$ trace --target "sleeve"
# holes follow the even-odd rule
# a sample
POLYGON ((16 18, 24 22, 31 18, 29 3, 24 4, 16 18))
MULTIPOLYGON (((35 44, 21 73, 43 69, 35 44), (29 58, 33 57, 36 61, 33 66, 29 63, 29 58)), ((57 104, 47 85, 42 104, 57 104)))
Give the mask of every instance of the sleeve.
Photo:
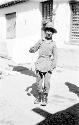
POLYGON ((31 53, 35 53, 39 48, 41 44, 41 40, 39 40, 34 46, 30 48, 29 52, 31 53))

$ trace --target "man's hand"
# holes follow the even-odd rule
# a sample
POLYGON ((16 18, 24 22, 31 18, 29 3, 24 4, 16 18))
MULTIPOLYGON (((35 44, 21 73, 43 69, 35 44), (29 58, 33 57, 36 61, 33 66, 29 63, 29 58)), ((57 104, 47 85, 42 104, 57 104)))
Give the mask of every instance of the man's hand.
POLYGON ((30 48, 29 52, 32 53, 34 53, 34 47, 30 48))

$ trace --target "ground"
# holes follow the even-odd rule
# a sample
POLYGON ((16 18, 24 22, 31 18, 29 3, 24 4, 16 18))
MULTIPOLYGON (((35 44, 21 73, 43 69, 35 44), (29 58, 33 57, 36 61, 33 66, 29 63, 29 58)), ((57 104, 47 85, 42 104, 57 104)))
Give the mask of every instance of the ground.
POLYGON ((68 82, 73 84, 77 86, 78 88, 79 84, 79 78, 78 73, 79 75, 79 70, 75 68, 67 68, 57 67, 53 72, 51 78, 50 90, 48 99, 48 103, 46 107, 40 106, 41 105, 36 105, 33 103, 37 94, 36 87, 36 77, 34 71, 28 69, 28 68, 21 66, 14 66, 13 71, 12 68, 7 65, 12 63, 9 61, 3 61, 5 59, 1 59, 4 63, 6 68, 1 68, 2 73, 0 81, 0 125, 49 125, 51 122, 51 125, 75 125, 79 125, 79 113, 78 108, 79 110, 79 103, 78 105, 79 99, 78 95, 72 92, 72 90, 70 93, 68 86, 67 87, 65 83, 68 82))

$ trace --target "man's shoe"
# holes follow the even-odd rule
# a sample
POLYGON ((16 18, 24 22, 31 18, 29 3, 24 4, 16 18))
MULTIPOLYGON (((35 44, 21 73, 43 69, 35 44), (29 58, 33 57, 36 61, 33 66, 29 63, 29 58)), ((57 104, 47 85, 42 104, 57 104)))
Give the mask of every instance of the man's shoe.
POLYGON ((47 104, 48 99, 47 98, 48 94, 46 92, 43 96, 42 100, 42 104, 40 105, 44 106, 48 105, 47 104))
POLYGON ((38 96, 34 102, 34 104, 39 104, 41 102, 42 96, 41 95, 43 94, 39 93, 38 96))

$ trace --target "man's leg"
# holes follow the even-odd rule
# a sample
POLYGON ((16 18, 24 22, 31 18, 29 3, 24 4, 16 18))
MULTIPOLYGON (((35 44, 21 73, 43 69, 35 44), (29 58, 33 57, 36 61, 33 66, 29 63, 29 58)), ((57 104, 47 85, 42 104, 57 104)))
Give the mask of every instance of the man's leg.
POLYGON ((50 87, 50 84, 51 72, 47 72, 46 74, 45 72, 44 79, 44 87, 43 94, 42 105, 45 106, 46 106, 47 102, 47 99, 50 87))
POLYGON ((42 96, 42 88, 43 76, 41 72, 40 71, 36 71, 36 80, 37 86, 38 96, 34 103, 37 104, 41 102, 42 96))

